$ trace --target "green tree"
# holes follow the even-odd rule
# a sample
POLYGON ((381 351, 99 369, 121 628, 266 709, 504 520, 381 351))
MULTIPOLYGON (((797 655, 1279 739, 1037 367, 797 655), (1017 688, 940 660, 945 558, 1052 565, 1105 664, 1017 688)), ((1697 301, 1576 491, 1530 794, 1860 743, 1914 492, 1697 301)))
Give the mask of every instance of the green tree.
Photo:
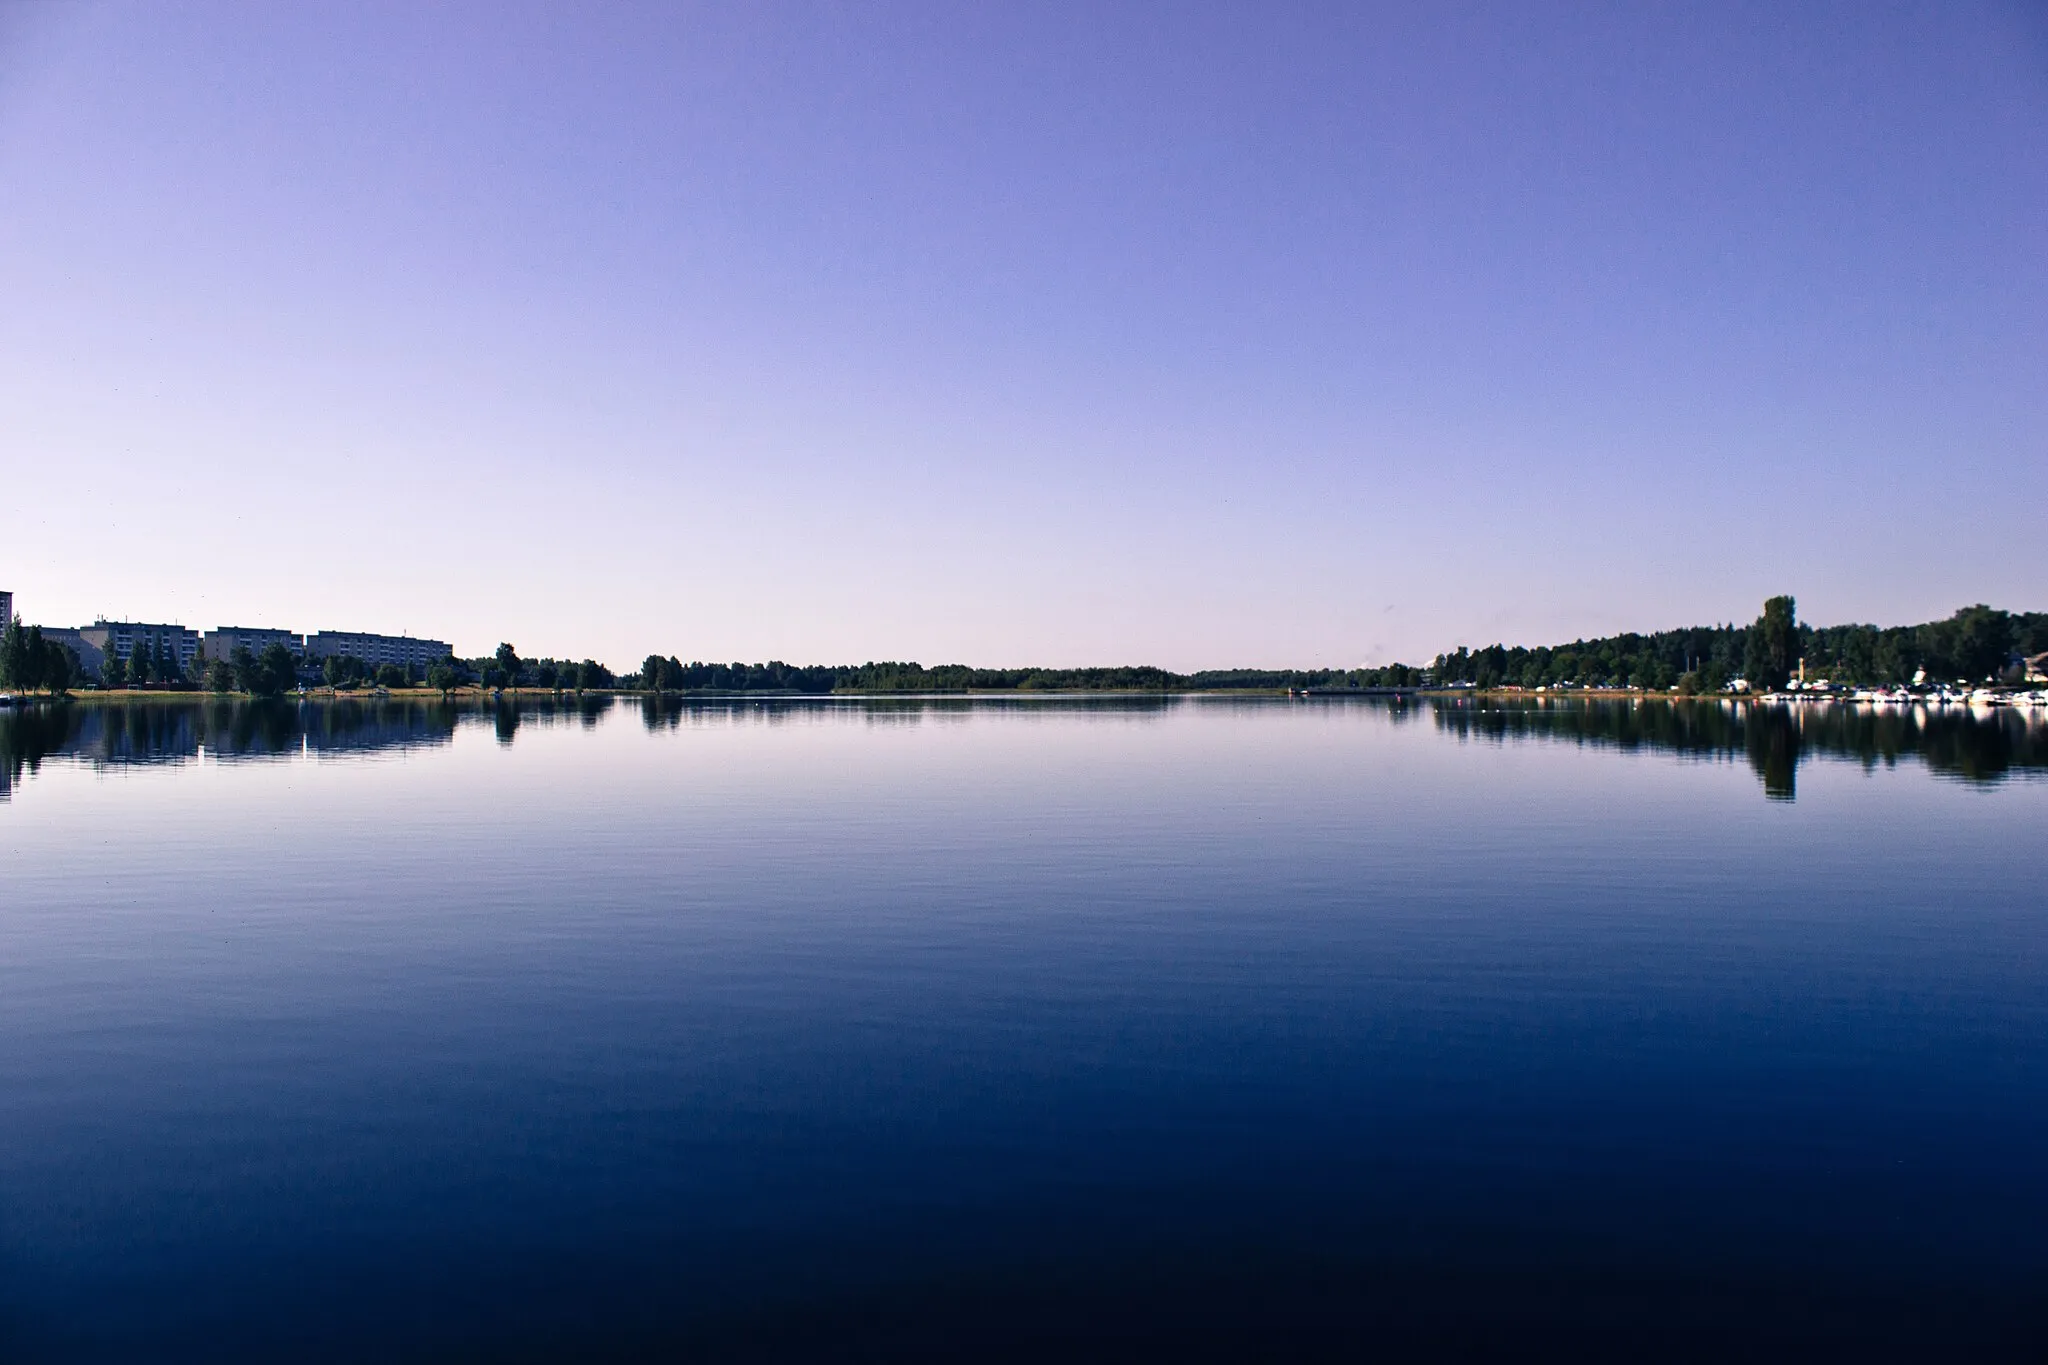
POLYGON ((409 683, 408 670, 393 664, 386 664, 377 669, 376 680, 378 685, 388 688, 403 688, 409 683))
POLYGON ((661 690, 663 679, 663 660, 661 656, 650 653, 643 661, 640 672, 641 684, 644 690, 657 691, 661 690))
POLYGON ((1972 682, 1991 679, 2006 666, 2014 641, 2014 624, 2009 614, 1980 603, 1959 609, 1951 619, 1951 653, 1958 675, 1972 682))
POLYGON ((446 659, 437 659, 428 666, 426 673, 426 683, 440 692, 445 701, 459 683, 460 679, 451 662, 446 659))
POLYGON ((232 673, 234 690, 256 695, 261 691, 260 665, 253 653, 245 646, 235 646, 226 662, 232 673))
POLYGON ((127 672, 130 683, 136 686, 146 686, 154 677, 153 662, 153 641, 147 642, 138 641, 131 649, 127 662, 127 672))
POLYGON ((207 686, 213 693, 222 694, 236 690, 237 678, 237 671, 228 659, 215 659, 207 664, 204 671, 204 679, 207 686))
POLYGON ((505 687, 517 687, 521 681, 523 665, 512 643, 501 642, 494 653, 494 664, 503 680, 497 685, 505 687))
POLYGON ((117 689, 125 686, 128 680, 126 663, 110 648, 104 654, 101 667, 101 675, 102 685, 109 689, 117 689))
POLYGON ((1797 634, 1794 597, 1785 595, 1766 599, 1762 614, 1750 628, 1745 645, 1744 666, 1746 675, 1752 690, 1781 691, 1789 681, 1797 661, 1797 634))
POLYGON ((48 647, 43 637, 40 626, 30 626, 26 633, 17 682, 24 691, 32 691, 45 685, 49 666, 48 647))
POLYGON ((61 696, 69 692, 82 676, 82 670, 78 656, 70 646, 47 640, 44 645, 45 655, 43 674, 44 685, 54 693, 61 696))
POLYGON ((298 665, 290 650, 281 642, 274 642, 267 646, 252 672, 250 691, 254 696, 273 699, 297 687, 298 665))
POLYGON ((15 687, 26 687, 22 680, 27 670, 27 634, 18 617, 10 620, 4 632, 0 634, 0 685, 15 687))

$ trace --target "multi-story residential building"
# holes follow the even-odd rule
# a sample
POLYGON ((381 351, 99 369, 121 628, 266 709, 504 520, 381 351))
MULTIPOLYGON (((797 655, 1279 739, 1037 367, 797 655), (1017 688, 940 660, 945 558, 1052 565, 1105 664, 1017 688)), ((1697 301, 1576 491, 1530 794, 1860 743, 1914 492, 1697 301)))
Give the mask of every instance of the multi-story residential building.
POLYGON ((304 655, 308 660, 317 660, 332 656, 348 656, 356 658, 373 667, 392 664, 404 667, 423 667, 452 655, 452 648, 447 643, 405 636, 396 637, 363 633, 322 631, 306 636, 304 655))
POLYGON ((125 662, 131 658, 138 647, 165 656, 175 656, 181 670, 189 674, 200 648, 201 638, 198 632, 177 625, 96 620, 93 625, 79 630, 80 637, 104 656, 110 655, 125 662))
POLYGON ((13 618, 13 595, 11 591, 0 591, 0 630, 4 630, 13 618))
POLYGON ((287 630, 230 626, 221 626, 204 634, 203 642, 208 660, 230 659, 236 648, 247 648, 253 656, 260 656, 273 643, 284 645, 295 657, 304 657, 306 647, 304 637, 287 630))
POLYGON ((70 628, 42 627, 42 637, 46 643, 53 643, 69 647, 78 658, 81 671, 90 677, 99 677, 105 657, 101 648, 86 638, 82 630, 70 628))

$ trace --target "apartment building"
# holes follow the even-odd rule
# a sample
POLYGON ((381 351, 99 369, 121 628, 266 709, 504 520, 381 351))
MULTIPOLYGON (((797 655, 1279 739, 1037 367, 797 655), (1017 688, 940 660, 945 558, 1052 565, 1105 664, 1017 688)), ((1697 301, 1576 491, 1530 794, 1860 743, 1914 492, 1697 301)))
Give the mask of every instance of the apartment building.
POLYGON ((96 620, 92 626, 82 628, 77 632, 85 642, 105 656, 111 656, 127 662, 138 647, 165 657, 176 656, 180 669, 189 675, 201 645, 199 632, 177 625, 96 620))
POLYGON ((310 660, 318 660, 333 656, 352 656, 373 667, 392 664, 404 667, 423 667, 452 655, 452 648, 447 643, 405 636, 396 637, 365 633, 322 631, 307 635, 303 655, 310 660))
POLYGON ((296 657, 304 657, 306 649, 305 637, 284 629, 221 626, 209 631, 202 638, 208 660, 230 659, 237 648, 247 648, 252 656, 260 657, 271 644, 281 644, 296 657))
POLYGON ((81 629, 54 627, 42 627, 42 637, 46 643, 53 643, 70 648, 77 657, 82 671, 89 677, 99 677, 104 661, 102 649, 87 638, 81 629))

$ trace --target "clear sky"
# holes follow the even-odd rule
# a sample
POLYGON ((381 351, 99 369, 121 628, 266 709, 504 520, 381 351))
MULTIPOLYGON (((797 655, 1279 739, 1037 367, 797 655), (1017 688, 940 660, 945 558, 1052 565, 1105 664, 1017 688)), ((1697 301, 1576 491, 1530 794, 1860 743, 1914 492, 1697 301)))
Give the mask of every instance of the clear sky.
POLYGON ((703 659, 1310 666, 1425 659, 1443 648, 1748 618, 1780 590, 1813 622, 1926 620, 1968 602, 2048 609, 2048 9, 2017 4, 724 4, 0 4, 0 581, 28 617, 383 630, 632 664, 650 649, 703 659))

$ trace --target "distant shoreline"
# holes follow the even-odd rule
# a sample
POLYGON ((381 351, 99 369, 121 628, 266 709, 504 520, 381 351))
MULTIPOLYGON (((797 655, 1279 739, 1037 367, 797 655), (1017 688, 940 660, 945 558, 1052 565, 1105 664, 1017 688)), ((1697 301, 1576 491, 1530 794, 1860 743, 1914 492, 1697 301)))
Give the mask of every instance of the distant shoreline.
MULTIPOLYGON (((444 700, 471 703, 495 699, 573 701, 583 698, 612 697, 670 700, 807 700, 918 699, 1212 697, 1322 699, 1476 699, 1490 701, 1650 700, 1672 702, 1752 702, 1788 699, 1782 696, 1716 692, 1692 694, 1621 688, 1591 688, 1539 692, 1527 689, 1417 688, 1306 688, 1057 689, 839 690, 827 693, 780 690, 683 690, 655 693, 629 688, 586 689, 581 693, 540 688, 493 689, 471 686, 453 689, 444 700)), ((59 696, 41 693, 14 694, 15 704, 258 701, 250 692, 127 688, 111 690, 82 690, 59 696)), ((311 689, 270 699, 295 702, 443 701, 445 696, 435 688, 413 687, 381 691, 311 689)), ((1849 700, 1835 695, 1817 695, 1806 700, 1849 700)))

